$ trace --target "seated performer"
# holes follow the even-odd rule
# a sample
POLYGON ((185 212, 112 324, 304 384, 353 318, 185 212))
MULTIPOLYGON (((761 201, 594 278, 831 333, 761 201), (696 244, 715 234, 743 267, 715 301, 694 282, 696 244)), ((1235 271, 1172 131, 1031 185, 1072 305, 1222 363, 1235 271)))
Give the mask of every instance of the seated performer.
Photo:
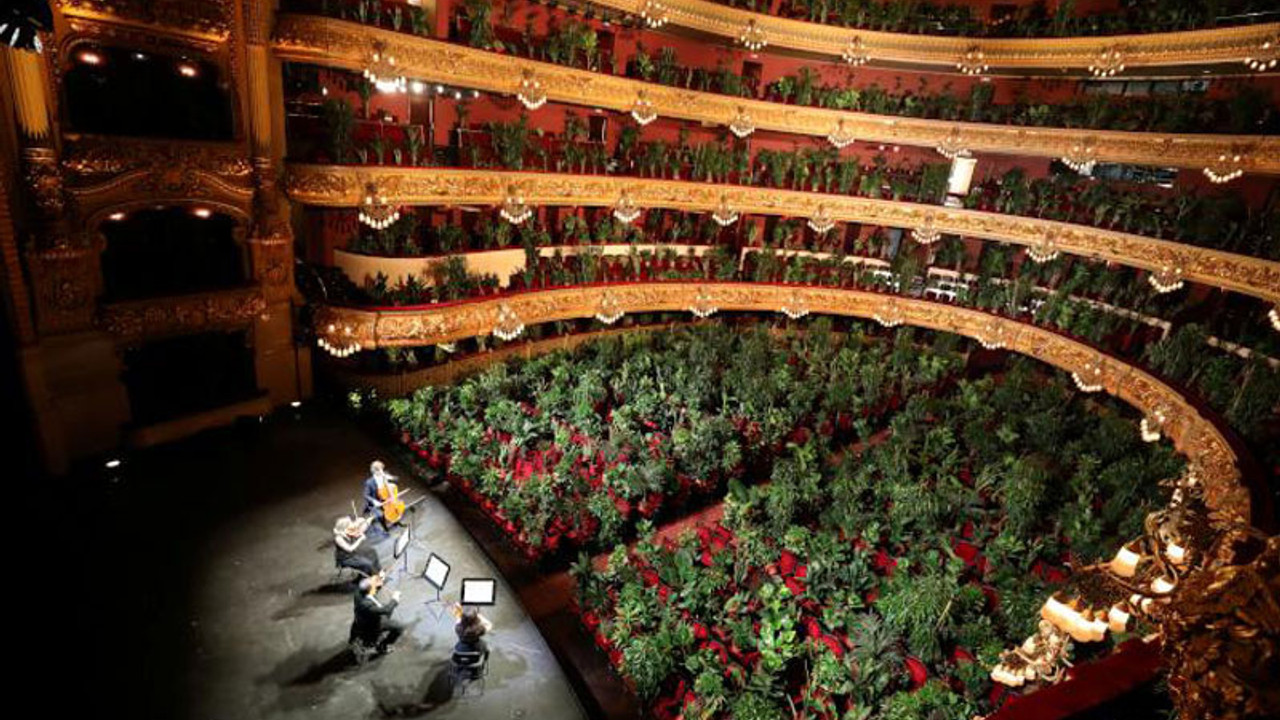
POLYGON ((376 574, 381 568, 378 553, 370 544, 365 543, 367 530, 370 520, 363 518, 354 518, 343 516, 338 519, 334 529, 335 559, 337 565, 341 567, 349 567, 366 576, 376 574))
POLYGON ((384 505, 391 503, 400 503, 400 512, 403 513, 403 502, 398 500, 399 489, 393 481, 395 478, 385 471, 385 466, 381 461, 376 460, 371 463, 371 476, 365 480, 363 493, 364 503, 363 513, 367 516, 376 514, 383 529, 387 530, 399 521, 393 522, 388 520, 384 505))
POLYGON ((478 652, 482 654, 484 661, 488 662, 489 650, 487 643, 481 638, 493 628, 492 622, 479 613, 477 608, 463 608, 459 605, 455 605, 454 611, 459 617, 455 630, 458 640, 453 652, 478 652))
POLYGON ((404 627, 390 617, 399 603, 400 591, 393 591, 390 602, 385 604, 377 600, 377 595, 384 581, 384 573, 380 572, 360 580, 354 600, 354 618, 350 632, 351 639, 359 641, 369 646, 373 646, 378 654, 385 654, 390 651, 390 647, 404 632, 404 627))

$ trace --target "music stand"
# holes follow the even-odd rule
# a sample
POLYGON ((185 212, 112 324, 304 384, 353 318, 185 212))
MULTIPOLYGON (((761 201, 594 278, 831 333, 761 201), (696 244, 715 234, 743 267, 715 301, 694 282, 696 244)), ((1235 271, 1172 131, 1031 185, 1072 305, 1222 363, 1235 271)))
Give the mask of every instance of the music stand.
POLYGON ((406 576, 409 572, 409 555, 408 551, 412 535, 412 525, 407 525, 404 531, 397 536, 393 547, 393 558, 398 559, 403 558, 403 572, 406 576))
MULTIPOLYGON (((443 606, 443 601, 441 597, 441 592, 445 585, 451 569, 447 562, 433 552, 429 556, 423 570, 421 577, 427 581, 429 585, 435 589, 435 598, 428 597, 424 604, 429 606, 438 604, 443 606)), ((439 607, 435 610, 437 621, 441 613, 439 607)))
POLYGON ((491 606, 496 604, 496 580, 491 578, 464 578, 461 585, 460 605, 491 606))

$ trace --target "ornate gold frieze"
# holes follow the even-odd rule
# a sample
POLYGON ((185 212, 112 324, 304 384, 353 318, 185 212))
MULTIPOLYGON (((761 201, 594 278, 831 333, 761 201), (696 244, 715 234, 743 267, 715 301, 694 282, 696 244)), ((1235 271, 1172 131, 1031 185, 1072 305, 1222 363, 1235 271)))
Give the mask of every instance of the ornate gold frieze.
POLYGON ((431 345, 492 333, 500 316, 513 317, 525 325, 596 316, 606 292, 621 312, 680 312, 708 302, 721 311, 775 312, 800 302, 812 313, 870 318, 892 314, 903 323, 983 339, 998 330, 1006 348, 1070 372, 1096 372, 1104 389, 1144 412, 1161 409, 1169 419, 1163 430, 1177 448, 1194 462, 1204 482, 1208 506, 1233 518, 1250 519, 1250 497, 1240 480, 1236 455, 1221 432, 1178 392, 1145 371, 1053 331, 980 311, 931 301, 857 290, 771 284, 716 282, 660 282, 586 286, 506 295, 501 297, 400 310, 367 310, 331 307, 317 308, 316 331, 325 342, 335 347, 364 349, 431 345))
POLYGON ((1201 169, 1219 161, 1220 156, 1240 154, 1246 172, 1280 173, 1280 138, 1199 134, 1147 133, 1010 126, 886 116, 781 104, 682 89, 544 63, 327 18, 286 14, 280 15, 273 44, 282 59, 363 71, 375 42, 382 43, 386 52, 395 56, 400 70, 410 77, 514 95, 523 78, 534 78, 549 100, 625 112, 632 110, 641 94, 657 115, 726 126, 742 113, 748 114, 754 128, 825 138, 838 128, 855 138, 872 142, 936 148, 951 136, 968 150, 1056 158, 1069 156, 1087 138, 1097 160, 1201 169))
MULTIPOLYGON (((771 47, 817 53, 839 59, 854 46, 872 62, 894 62, 940 66, 951 69, 965 53, 975 49, 992 69, 1051 69, 1087 70, 1107 47, 1124 47, 1124 63, 1128 68, 1240 63, 1255 55, 1260 44, 1280 31, 1278 23, 1188 31, 1114 36, 1047 38, 968 38, 880 32, 807 22, 733 8, 708 0, 662 0, 670 24, 737 40, 748 23, 753 21, 771 47)), ((592 0, 597 4, 636 14, 644 0, 592 0)))
POLYGON ((1155 271, 1168 267, 1181 267, 1185 279, 1274 301, 1280 300, 1280 263, 1126 233, 1060 222, 963 209, 904 202, 755 187, 630 178, 460 169, 296 165, 290 166, 286 182, 289 195, 298 202, 321 206, 356 207, 370 181, 396 203, 415 205, 501 204, 513 186, 529 205, 613 206, 625 192, 639 208, 663 208, 690 211, 712 211, 725 201, 735 212, 807 217, 823 212, 834 221, 851 221, 903 228, 917 228, 930 216, 937 231, 1034 247, 1050 234, 1060 251, 1155 271))
POLYGON ((31 274, 32 287, 38 330, 42 336, 86 330, 91 327, 97 288, 97 255, 84 245, 64 246, 28 251, 27 264, 31 274))
POLYGON ((102 327, 111 334, 127 339, 199 332, 211 329, 243 326, 251 323, 266 312, 267 305, 261 289, 250 288, 182 296, 114 303, 102 307, 99 320, 102 327))
POLYGON ((141 29, 175 32, 203 40, 219 42, 226 40, 231 31, 231 0, 57 0, 57 6, 68 20, 81 20, 116 23, 141 29))

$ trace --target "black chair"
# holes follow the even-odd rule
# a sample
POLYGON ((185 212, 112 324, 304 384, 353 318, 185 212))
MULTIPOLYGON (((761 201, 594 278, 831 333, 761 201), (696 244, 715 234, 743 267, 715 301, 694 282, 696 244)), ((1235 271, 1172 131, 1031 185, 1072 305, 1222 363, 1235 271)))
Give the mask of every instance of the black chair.
POLYGON ((479 683, 480 695, 484 695, 485 682, 488 672, 487 653, 479 651, 463 651, 455 650, 450 657, 453 695, 457 697, 466 695, 467 689, 472 684, 479 683))
POLYGON ((358 666, 363 666, 373 657, 377 654, 376 638, 371 639, 366 637, 362 637, 357 631, 357 626, 353 623, 349 631, 348 648, 351 652, 358 666))

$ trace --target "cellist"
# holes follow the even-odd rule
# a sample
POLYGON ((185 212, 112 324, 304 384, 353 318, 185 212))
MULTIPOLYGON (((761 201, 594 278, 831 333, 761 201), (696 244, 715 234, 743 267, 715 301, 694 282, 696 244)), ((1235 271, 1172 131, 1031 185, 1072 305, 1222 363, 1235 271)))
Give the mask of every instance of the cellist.
POLYGON ((398 500, 399 489, 393 481, 394 477, 386 472, 384 464, 380 460, 376 460, 371 463, 371 476, 364 481, 364 508, 363 513, 367 516, 375 512, 384 530, 389 530, 391 526, 399 523, 398 514, 395 522, 389 521, 383 506, 389 502, 403 502, 398 500))

